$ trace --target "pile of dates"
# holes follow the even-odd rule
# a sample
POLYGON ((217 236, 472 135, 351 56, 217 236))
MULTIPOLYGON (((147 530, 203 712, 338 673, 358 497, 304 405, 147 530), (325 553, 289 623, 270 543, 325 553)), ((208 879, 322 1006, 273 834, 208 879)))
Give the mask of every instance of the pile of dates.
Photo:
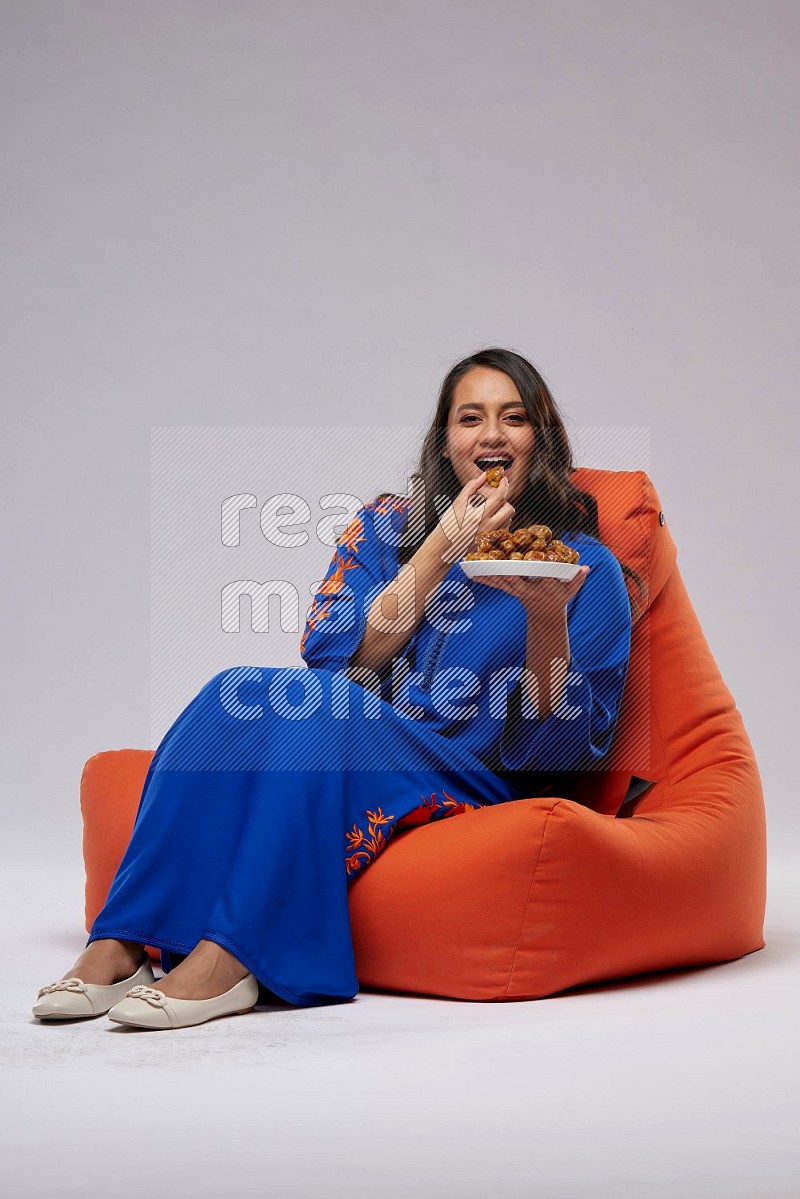
POLYGON ((510 532, 507 528, 494 529, 477 536, 475 551, 467 554, 464 560, 515 560, 560 562, 573 564, 579 561, 578 552, 552 536, 551 530, 545 525, 533 525, 510 532))

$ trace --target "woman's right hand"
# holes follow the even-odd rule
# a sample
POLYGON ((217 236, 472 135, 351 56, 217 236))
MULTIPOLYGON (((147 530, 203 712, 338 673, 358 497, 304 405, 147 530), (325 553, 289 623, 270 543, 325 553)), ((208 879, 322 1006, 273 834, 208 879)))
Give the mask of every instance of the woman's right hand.
POLYGON ((508 501, 509 482, 505 475, 497 488, 493 487, 486 482, 485 470, 468 481, 439 519, 439 529, 446 544, 441 556, 444 562, 456 562, 471 551, 479 534, 498 528, 509 527, 516 510, 508 501))

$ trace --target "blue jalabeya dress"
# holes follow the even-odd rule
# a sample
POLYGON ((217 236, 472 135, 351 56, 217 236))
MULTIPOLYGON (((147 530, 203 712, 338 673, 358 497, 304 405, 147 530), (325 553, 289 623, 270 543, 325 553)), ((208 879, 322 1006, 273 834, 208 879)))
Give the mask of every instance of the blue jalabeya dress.
POLYGON ((131 840, 87 942, 113 936, 159 947, 165 972, 203 938, 227 947, 256 977, 264 989, 290 1004, 303 1006, 352 999, 358 990, 348 912, 348 884, 378 856, 395 829, 532 794, 530 774, 587 769, 608 751, 620 704, 630 649, 630 608, 621 568, 607 547, 585 534, 563 536, 592 570, 567 609, 571 659, 567 690, 560 710, 541 722, 517 684, 525 662, 526 618, 521 603, 497 589, 468 579, 456 562, 426 605, 426 614, 399 658, 370 680, 352 681, 344 672, 361 641, 371 601, 398 572, 398 538, 408 518, 408 500, 396 497, 363 507, 345 530, 311 608, 300 647, 306 667, 235 667, 212 678, 179 716, 158 746, 145 781, 131 840))

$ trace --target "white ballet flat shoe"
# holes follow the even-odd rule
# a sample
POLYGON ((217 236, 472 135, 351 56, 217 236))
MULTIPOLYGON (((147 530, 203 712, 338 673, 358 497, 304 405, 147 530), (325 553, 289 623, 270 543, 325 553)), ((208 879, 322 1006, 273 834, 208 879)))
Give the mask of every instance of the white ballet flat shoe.
POLYGON ((146 985, 155 981, 149 956, 148 955, 133 975, 114 984, 102 985, 87 983, 76 977, 62 979, 47 985, 39 990, 38 999, 32 1009, 33 1015, 40 1019, 70 1019, 91 1018, 103 1015, 129 991, 132 985, 146 985))
POLYGON ((169 997, 158 989, 145 985, 133 986, 125 996, 108 1011, 108 1018, 117 1023, 147 1029, 160 1029, 177 1028, 196 1025, 218 1017, 234 1014, 246 1014, 257 1004, 259 989, 257 980, 252 973, 248 974, 224 994, 204 1000, 191 1000, 169 997))

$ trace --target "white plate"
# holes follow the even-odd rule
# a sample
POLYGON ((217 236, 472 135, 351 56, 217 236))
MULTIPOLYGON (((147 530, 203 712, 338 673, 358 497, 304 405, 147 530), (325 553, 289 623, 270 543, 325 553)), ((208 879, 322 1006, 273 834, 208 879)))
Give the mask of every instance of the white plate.
POLYGON ((472 579, 479 576, 498 575, 532 577, 552 577, 570 581, 580 570, 581 563, 568 563, 548 561, 480 559, 472 560, 461 559, 459 564, 466 575, 472 579))

